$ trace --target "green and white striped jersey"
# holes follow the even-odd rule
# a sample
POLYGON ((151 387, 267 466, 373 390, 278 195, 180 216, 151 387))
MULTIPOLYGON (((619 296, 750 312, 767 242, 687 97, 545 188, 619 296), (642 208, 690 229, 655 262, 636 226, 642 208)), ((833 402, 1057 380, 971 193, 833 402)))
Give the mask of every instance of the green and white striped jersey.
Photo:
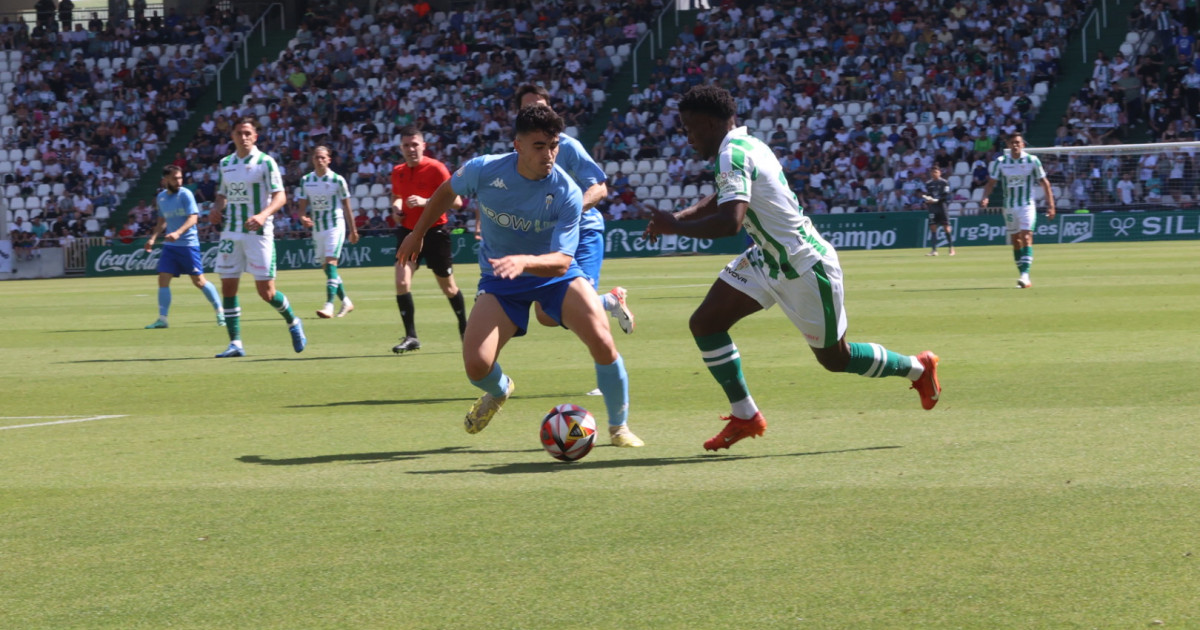
POLYGON ((1032 154, 1024 154, 1016 160, 1005 152, 990 163, 988 171, 989 177, 995 180, 1003 192, 1003 208, 1020 208, 1033 206, 1035 187, 1046 175, 1040 159, 1032 154))
POLYGON ((297 194, 297 199, 308 199, 308 214, 314 223, 313 233, 333 229, 344 230, 346 225, 341 201, 350 197, 348 184, 343 177, 331 170, 327 170, 325 176, 318 176, 315 171, 303 176, 297 194))
POLYGON ((249 231, 244 224, 252 216, 260 212, 269 205, 272 193, 284 190, 280 169, 273 158, 255 148, 245 159, 239 158, 236 153, 223 158, 220 163, 219 193, 225 196, 227 203, 224 213, 224 231, 273 236, 273 216, 268 218, 263 227, 256 231, 249 231))
POLYGON ((714 166, 717 204, 738 200, 748 202, 748 208, 742 225, 762 254, 762 260, 771 278, 796 278, 833 251, 833 247, 820 236, 800 206, 796 196, 789 186, 781 165, 770 147, 748 133, 744 126, 730 131, 723 140, 714 166))

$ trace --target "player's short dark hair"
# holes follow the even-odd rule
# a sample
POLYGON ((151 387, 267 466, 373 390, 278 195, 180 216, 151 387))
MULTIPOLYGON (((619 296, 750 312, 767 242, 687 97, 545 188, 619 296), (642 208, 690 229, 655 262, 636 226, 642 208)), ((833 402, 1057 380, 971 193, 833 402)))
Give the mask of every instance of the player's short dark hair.
POLYGON ((726 90, 718 86, 709 84, 700 84, 692 87, 679 101, 678 109, 681 113, 689 112, 711 116, 719 119, 726 120, 732 119, 736 113, 736 106, 732 95, 726 90))
POLYGON ((514 133, 518 134, 540 131, 552 136, 557 136, 565 130, 565 124, 562 118, 546 105, 537 104, 522 108, 517 115, 514 125, 514 133))
POLYGON ((527 94, 535 94, 544 99, 548 105, 551 101, 550 94, 544 86, 528 83, 518 87, 514 95, 513 106, 515 110, 520 110, 522 101, 527 94))
POLYGON ((235 129, 242 125, 250 125, 256 132, 259 128, 259 123, 258 119, 252 116, 243 116, 236 119, 230 129, 235 129))
POLYGON ((163 167, 162 172, 163 177, 173 176, 173 175, 182 173, 182 169, 178 166, 174 164, 170 164, 163 167))
POLYGON ((401 127, 398 133, 401 137, 416 136, 421 136, 423 139, 423 132, 419 128, 414 125, 406 125, 401 127))

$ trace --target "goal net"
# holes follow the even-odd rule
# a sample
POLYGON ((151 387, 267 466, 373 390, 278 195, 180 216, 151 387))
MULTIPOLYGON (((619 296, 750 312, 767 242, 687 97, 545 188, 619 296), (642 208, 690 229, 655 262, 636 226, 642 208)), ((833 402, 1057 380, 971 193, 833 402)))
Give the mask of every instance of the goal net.
MULTIPOLYGON (((1057 207, 1065 211, 1086 209, 1090 211, 1195 209, 1200 200, 1200 142, 1169 143, 1027 148, 1027 152, 1037 156, 1041 160, 1049 178, 1057 207)), ((1045 205, 1038 190, 1038 207, 1045 205)))

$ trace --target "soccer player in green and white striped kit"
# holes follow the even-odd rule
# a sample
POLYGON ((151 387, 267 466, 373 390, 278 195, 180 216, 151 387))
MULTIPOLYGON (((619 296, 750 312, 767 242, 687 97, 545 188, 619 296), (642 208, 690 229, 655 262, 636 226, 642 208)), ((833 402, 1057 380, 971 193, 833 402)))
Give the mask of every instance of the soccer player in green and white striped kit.
POLYGON ((219 167, 219 187, 210 215, 210 222, 221 224, 224 217, 215 269, 222 279, 223 308, 230 344, 217 358, 239 357, 246 356, 240 334, 240 307, 237 294, 242 273, 250 273, 254 278, 258 295, 280 313, 287 324, 295 353, 303 352, 307 342, 300 319, 296 317, 286 296, 275 288, 276 262, 274 242, 273 215, 286 204, 286 193, 279 168, 275 160, 257 148, 257 119, 245 117, 235 121, 231 133, 236 152, 221 160, 219 167))
POLYGON ((343 317, 354 309, 353 302, 347 297, 337 265, 346 238, 352 244, 357 243, 359 238, 353 216, 348 185, 344 177, 329 169, 332 154, 328 147, 318 146, 312 151, 311 160, 314 170, 302 177, 297 195, 301 224, 312 230, 312 239, 316 258, 321 259, 326 279, 326 302, 316 313, 321 319, 334 317, 333 304, 335 296, 343 302, 336 316, 343 317))
POLYGON ((899 376, 908 379, 919 394, 924 410, 936 406, 941 390, 936 373, 939 357, 928 350, 915 356, 900 355, 874 343, 849 343, 846 339, 847 319, 843 306, 842 272, 836 250, 817 233, 789 186, 781 166, 770 147, 735 124, 736 104, 728 91, 714 85, 696 85, 682 97, 677 107, 690 144, 702 159, 715 159, 716 193, 679 212, 655 211, 645 233, 652 239, 669 233, 704 239, 733 236, 743 227, 755 244, 725 267, 689 321, 690 330, 711 374, 724 389, 732 411, 722 432, 704 443, 705 450, 728 448, 743 438, 763 435, 767 423, 748 390, 741 367, 740 353, 728 333, 744 317, 778 304, 809 344, 819 363, 829 371, 853 373, 869 377, 899 376))
POLYGON ((1052 189, 1043 167, 1038 157, 1024 153, 1025 141, 1022 135, 1018 133, 1010 136, 1008 141, 1009 155, 1002 153, 989 164, 989 178, 984 189, 984 200, 988 199, 994 187, 1000 182, 1003 196, 1002 208, 1007 232, 1010 236, 1019 277, 1016 284, 1017 288, 1030 288, 1032 284, 1029 273, 1033 260, 1033 230, 1036 224, 1036 210, 1034 196, 1034 183, 1040 183, 1047 201, 1047 219, 1054 219, 1056 212, 1052 189))

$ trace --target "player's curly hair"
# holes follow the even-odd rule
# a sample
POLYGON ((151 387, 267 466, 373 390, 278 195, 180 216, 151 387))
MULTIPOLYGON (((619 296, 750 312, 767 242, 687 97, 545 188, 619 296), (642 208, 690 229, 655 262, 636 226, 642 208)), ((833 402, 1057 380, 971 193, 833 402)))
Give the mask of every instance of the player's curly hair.
POLYGON ((515 134, 522 134, 531 132, 540 131, 552 136, 556 136, 562 133, 566 127, 562 118, 546 105, 537 104, 522 108, 516 118, 514 125, 515 134))
POLYGON ((681 113, 686 111, 706 115, 725 120, 732 119, 736 113, 736 104, 731 94, 726 90, 718 86, 709 84, 700 84, 692 87, 679 101, 678 109, 681 113))

